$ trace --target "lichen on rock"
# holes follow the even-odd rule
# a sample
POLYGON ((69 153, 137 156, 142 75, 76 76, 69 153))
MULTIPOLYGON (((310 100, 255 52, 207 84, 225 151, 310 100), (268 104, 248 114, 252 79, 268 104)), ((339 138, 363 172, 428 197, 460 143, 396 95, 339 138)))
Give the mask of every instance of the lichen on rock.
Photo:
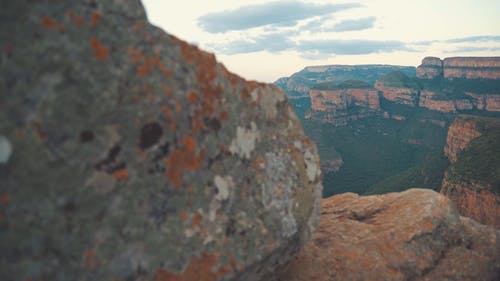
POLYGON ((0 84, 3 88, 0 94, 0 197, 0 249, 4 258, 0 280, 259 280, 265 279, 309 238, 318 220, 321 195, 321 175, 307 170, 320 165, 315 145, 305 137, 299 121, 283 92, 273 86, 245 80, 229 72, 215 57, 149 24, 143 7, 138 0, 93 1, 72 1, 57 0, 36 2, 11 1, 2 6, 0 38, 0 84), (289 145, 300 141, 301 147, 289 145))

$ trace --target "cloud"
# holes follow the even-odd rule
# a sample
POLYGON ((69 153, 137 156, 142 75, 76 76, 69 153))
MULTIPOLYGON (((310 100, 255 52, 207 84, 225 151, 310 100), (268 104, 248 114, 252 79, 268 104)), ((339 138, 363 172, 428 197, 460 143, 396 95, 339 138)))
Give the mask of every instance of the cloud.
POLYGON ((268 51, 274 53, 294 48, 298 44, 289 38, 288 33, 269 33, 252 38, 243 40, 233 40, 228 43, 216 44, 208 46, 214 49, 225 55, 230 55, 263 51, 268 51))
POLYGON ((367 18, 363 18, 351 20, 345 20, 338 23, 334 26, 333 31, 339 32, 354 31, 364 30, 367 29, 372 28, 377 18, 373 17, 365 17, 367 18))
POLYGON ((276 1, 260 4, 243 6, 237 9, 211 13, 202 16, 198 18, 198 23, 201 28, 210 33, 220 33, 235 30, 242 30, 269 25, 284 26, 293 26, 300 20, 307 19, 316 16, 320 16, 352 8, 361 7, 361 4, 357 3, 329 4, 317 4, 298 1, 276 1))
POLYGON ((209 47, 217 51, 226 55, 231 55, 255 52, 266 51, 273 53, 288 50, 293 50, 298 52, 302 57, 310 59, 319 59, 335 55, 358 55, 374 53, 401 51, 413 51, 404 42, 398 41, 385 41, 356 39, 352 40, 308 40, 294 41, 289 38, 290 32, 288 34, 276 33, 267 34, 244 40, 236 40, 225 43, 210 45, 209 47))
POLYGON ((471 37, 467 37, 451 39, 444 41, 447 43, 462 43, 469 42, 467 43, 480 42, 500 42, 500 36, 469 36, 471 37))
POLYGON ((299 42, 297 49, 301 52, 318 55, 322 54, 331 55, 356 55, 385 52, 390 52, 402 50, 407 51, 411 51, 404 42, 398 41, 386 41, 370 40, 355 39, 351 40, 306 40, 299 42))
POLYGON ((467 46, 465 47, 460 47, 447 52, 448 53, 460 53, 479 52, 493 52, 500 51, 500 47, 479 47, 471 46, 467 46))

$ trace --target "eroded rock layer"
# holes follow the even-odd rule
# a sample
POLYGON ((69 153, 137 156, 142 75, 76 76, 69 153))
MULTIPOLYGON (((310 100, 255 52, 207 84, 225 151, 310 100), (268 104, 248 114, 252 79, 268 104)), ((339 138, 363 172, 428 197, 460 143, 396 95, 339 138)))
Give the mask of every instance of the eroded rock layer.
POLYGON ((445 58, 444 60, 434 57, 427 57, 422 60, 422 64, 417 69, 417 77, 424 79, 433 79, 443 77, 448 79, 453 78, 478 79, 500 79, 500 57, 455 57, 445 58))

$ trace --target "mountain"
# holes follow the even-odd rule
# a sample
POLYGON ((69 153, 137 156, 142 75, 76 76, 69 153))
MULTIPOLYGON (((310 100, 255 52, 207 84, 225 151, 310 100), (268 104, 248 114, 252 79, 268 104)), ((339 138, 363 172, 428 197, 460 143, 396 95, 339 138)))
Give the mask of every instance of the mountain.
POLYGON ((318 222, 321 205, 321 171, 315 144, 304 135, 301 125, 285 95, 275 86, 248 81, 231 73, 210 54, 177 38, 150 24, 139 0, 87 1, 52 0, 48 1, 2 1, 0 16, 0 280, 135 280, 174 281, 265 280, 291 258, 291 254, 309 239, 318 222))
POLYGON ((466 115, 462 115, 457 117, 448 130, 447 144, 444 151, 452 164, 447 170, 442 185, 441 192, 450 198, 457 206, 460 214, 474 219, 481 223, 491 225, 500 230, 500 118, 488 118, 466 115))
POLYGON ((277 80, 275 84, 286 91, 289 97, 303 97, 308 96, 309 90, 317 84, 324 82, 328 82, 341 83, 347 80, 361 80, 373 85, 377 79, 384 75, 393 71, 400 71, 409 76, 415 76, 416 71, 415 67, 388 65, 325 65, 323 66, 309 66, 298 72, 293 74, 289 77, 284 77, 277 80))

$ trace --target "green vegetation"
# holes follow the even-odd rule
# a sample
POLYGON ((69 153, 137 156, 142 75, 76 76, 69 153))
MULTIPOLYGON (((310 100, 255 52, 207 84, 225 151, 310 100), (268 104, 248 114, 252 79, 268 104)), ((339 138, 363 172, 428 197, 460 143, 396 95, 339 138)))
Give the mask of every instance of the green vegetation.
POLYGON ((319 83, 312 88, 312 89, 319 90, 329 90, 333 91, 333 90, 354 89, 368 89, 373 88, 371 85, 366 82, 359 80, 347 80, 337 85, 337 84, 331 82, 327 82, 319 83))
MULTIPOLYGON (((408 139, 404 139, 403 134, 413 129, 408 127, 408 121, 401 121, 379 118, 367 118, 352 122, 347 126, 325 128, 325 124, 322 129, 330 132, 331 143, 343 158, 344 164, 338 172, 324 174, 324 196, 330 196, 334 194, 346 192, 354 192, 362 194, 371 189, 372 186, 385 179, 403 172, 421 163, 429 153, 441 153, 445 142, 446 134, 446 129, 432 124, 424 124, 430 130, 439 130, 438 134, 423 134, 416 139, 423 144, 410 144, 408 139), (434 147, 428 147, 424 143, 432 143, 434 147), (424 140, 430 135, 433 140, 424 140)), ((407 180, 405 185, 401 181, 400 185, 411 186, 411 181, 407 180)), ((322 143, 325 139, 318 140, 313 137, 314 141, 322 143)))
POLYGON ((291 77, 302 77, 315 82, 314 84, 324 81, 332 81, 335 83, 340 83, 347 80, 360 80, 365 81, 371 85, 382 76, 392 71, 398 70, 410 77, 416 77, 416 68, 407 66, 377 65, 337 65, 330 67, 325 67, 326 71, 322 72, 312 72, 303 70, 292 75, 291 77))
POLYGON ((383 76, 380 79, 385 85, 389 87, 400 88, 407 88, 418 89, 419 87, 418 83, 417 83, 415 78, 410 78, 402 72, 400 71, 393 71, 383 76))
POLYGON ((448 99, 470 99, 472 98, 464 93, 469 92, 479 94, 500 94, 500 80, 476 79, 442 79, 438 78, 436 79, 417 79, 421 89, 433 91, 437 94, 436 98, 445 100, 448 99))
POLYGON ((434 151, 436 152, 429 153, 422 162, 398 174, 388 177, 381 181, 371 186, 365 194, 382 194, 390 192, 396 192, 403 191, 411 187, 424 188, 430 188, 436 191, 440 190, 445 170, 448 168, 449 164, 448 160, 441 151, 434 151))
POLYGON ((338 86, 335 83, 331 82, 322 82, 324 83, 319 83, 312 87, 312 89, 319 90, 338 90, 338 86))
POLYGON ((452 165, 449 171, 449 180, 456 183, 465 182, 475 182, 487 187, 491 187, 494 192, 500 195, 500 119, 486 118, 470 116, 464 116, 463 118, 477 120, 479 129, 483 133, 480 137, 473 139, 467 149, 460 153, 458 156, 457 162, 452 165))

